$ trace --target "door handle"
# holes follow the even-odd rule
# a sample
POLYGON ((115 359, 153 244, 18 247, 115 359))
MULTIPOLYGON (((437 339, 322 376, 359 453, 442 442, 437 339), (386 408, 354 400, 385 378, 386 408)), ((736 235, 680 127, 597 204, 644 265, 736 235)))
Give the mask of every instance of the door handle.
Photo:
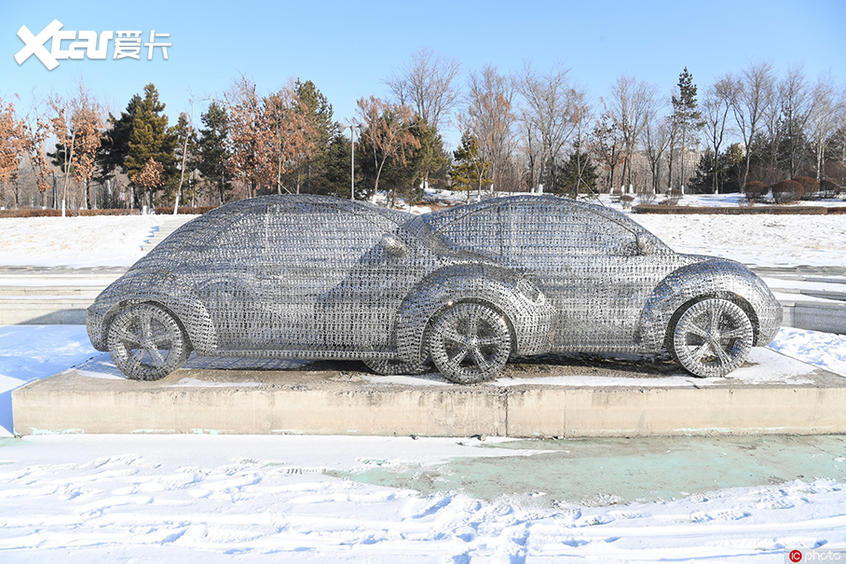
POLYGON ((263 279, 273 279, 281 277, 282 273, 282 267, 260 267, 257 272, 257 277, 263 279))

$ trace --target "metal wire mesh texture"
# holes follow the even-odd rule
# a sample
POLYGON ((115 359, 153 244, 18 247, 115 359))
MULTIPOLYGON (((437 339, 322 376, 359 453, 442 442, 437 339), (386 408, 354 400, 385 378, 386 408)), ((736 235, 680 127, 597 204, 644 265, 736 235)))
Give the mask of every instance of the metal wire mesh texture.
POLYGON ((495 378, 511 354, 523 356, 551 352, 672 352, 684 368, 700 376, 724 374, 741 364, 752 345, 769 343, 781 322, 781 309, 764 283, 744 266, 722 258, 677 254, 626 216, 601 206, 550 196, 524 196, 497 198, 419 216, 325 196, 263 196, 226 205, 183 225, 100 294, 88 311, 87 324, 92 343, 100 350, 110 350, 118 367, 131 378, 159 378, 180 365, 189 349, 201 355, 295 358, 359 359, 382 373, 426 371, 429 362, 454 382, 469 383, 495 378))

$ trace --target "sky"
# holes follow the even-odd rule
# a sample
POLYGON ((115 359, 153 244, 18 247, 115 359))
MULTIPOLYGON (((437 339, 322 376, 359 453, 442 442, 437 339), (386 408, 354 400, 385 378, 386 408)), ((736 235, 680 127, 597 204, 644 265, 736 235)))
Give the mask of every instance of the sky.
MULTIPOLYGON (((33 110, 48 94, 71 95, 82 82, 107 109, 116 114, 148 81, 156 84, 173 122, 180 111, 192 111, 196 121, 212 97, 218 97, 242 74, 255 81, 262 93, 273 92, 293 78, 311 79, 334 106, 336 120, 344 122, 354 115, 356 99, 369 95, 388 96, 385 80, 405 66, 414 52, 424 48, 461 62, 463 84, 468 74, 490 64, 509 74, 529 63, 540 72, 559 65, 570 69, 570 79, 596 102, 621 73, 655 84, 659 92, 669 94, 683 66, 687 66, 702 89, 725 72, 736 72, 752 62, 771 62, 779 72, 800 64, 812 81, 822 73, 831 73, 842 87, 846 84, 846 0, 661 2, 560 1, 393 1, 319 2, 221 1, 67 2, 0 0, 0 98, 14 101, 24 112, 33 110), (171 34, 168 61, 157 50, 153 60, 130 60, 99 60, 64 60, 51 72, 34 56, 18 65, 13 56, 25 45, 15 33, 24 24, 36 35, 55 18, 68 30, 143 30, 145 42, 150 31, 171 34)), ((450 127, 444 134, 448 145, 455 146, 459 133, 450 127)))

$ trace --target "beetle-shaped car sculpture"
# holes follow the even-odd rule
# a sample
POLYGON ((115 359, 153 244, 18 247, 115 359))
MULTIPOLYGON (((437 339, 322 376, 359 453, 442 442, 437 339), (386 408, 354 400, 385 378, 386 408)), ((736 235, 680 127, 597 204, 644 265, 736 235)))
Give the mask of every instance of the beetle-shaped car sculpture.
POLYGON ((676 253, 626 215, 596 204, 545 195, 495 198, 418 216, 328 196, 262 196, 224 205, 183 225, 102 292, 87 311, 87 328, 94 347, 110 352, 116 365, 131 379, 158 380, 183 365, 192 350, 199 355, 315 359, 358 359, 379 374, 422 373, 432 364, 453 383, 474 383, 497 377, 510 357, 555 353, 671 353, 681 366, 698 377, 723 376, 743 364, 752 346, 768 344, 781 324, 781 308, 764 282, 744 266, 728 259, 676 253))

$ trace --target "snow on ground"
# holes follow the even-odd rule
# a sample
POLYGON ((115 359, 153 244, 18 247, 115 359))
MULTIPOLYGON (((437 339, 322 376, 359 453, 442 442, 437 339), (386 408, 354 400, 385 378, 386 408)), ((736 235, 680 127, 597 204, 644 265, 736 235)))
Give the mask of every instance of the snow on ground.
POLYGON ((842 375, 846 377, 846 335, 840 335, 786 327, 782 327, 774 340, 768 347, 791 357, 799 358, 809 363, 842 375))
POLYGON ((56 374, 71 365, 79 363, 98 353, 91 345, 84 326, 80 325, 13 325, 0 327, 0 436, 11 436, 12 428, 11 391, 27 382, 56 374))
MULTIPOLYGON (((498 494, 489 499, 452 486, 453 461, 468 460, 470 478, 491 489, 475 461, 486 457, 507 478, 511 461, 549 454, 543 443, 528 449, 504 439, 476 440, 423 438, 280 436, 62 436, 0 439, 0 547, 3 562, 60 560, 72 562, 161 559, 203 563, 241 557, 250 561, 309 560, 430 561, 511 560, 677 561, 782 562, 784 551, 795 548, 846 548, 846 491, 841 479, 846 452, 819 454, 816 448, 793 457, 826 456, 826 471, 791 472, 762 486, 693 488, 667 499, 657 492, 640 501, 621 502, 616 486, 599 480, 600 493, 587 505, 579 499, 550 499, 540 479, 531 491, 494 486, 498 494), (412 475, 412 481, 426 488, 390 487, 363 478, 373 471, 412 475)), ((90 358, 108 364, 107 356, 92 351, 83 326, 0 326, 0 372, 5 390, 0 410, 4 426, 11 422, 9 389, 27 381, 49 375, 90 358)), ((783 328, 772 347, 832 369, 846 370, 846 337, 783 328)), ((622 463, 609 452, 607 463, 615 466, 622 463)), ((182 379, 179 386, 198 385, 194 380, 182 379)), ((814 469, 823 461, 808 460, 814 469)), ((602 477, 601 466, 590 474, 602 477)))
MULTIPOLYGON (((129 266, 143 256, 141 245, 152 236, 154 228, 162 222, 163 216, 145 215, 131 216, 43 217, 25 218, 0 218, 0 266, 10 265, 87 267, 92 266, 129 266)), ((175 216, 188 220, 197 216, 175 216)), ((170 220, 173 216, 165 216, 170 220)))
POLYGON ((748 265, 761 266, 846 266, 846 216, 832 215, 792 215, 778 216, 756 215, 688 215, 632 214, 631 218, 642 225, 678 252, 718 255, 733 259, 748 265))
MULTIPOLYGON (((764 266, 846 266, 846 216, 802 215, 743 215, 739 216, 630 214, 630 217, 654 233, 676 251, 723 256, 751 265, 764 266)), ((129 266, 144 254, 140 247, 162 222, 187 221, 196 216, 95 216, 67 218, 5 218, 0 220, 0 265, 61 266, 129 266)), ((397 206, 413 213, 426 213, 436 206, 454 205, 466 201, 466 193, 443 190, 426 190, 423 205, 410 206, 400 201, 397 206)), ((730 205, 737 195, 718 195, 686 196, 682 201, 708 202, 709 206, 730 205)), ((619 204, 612 204, 604 195, 605 204, 619 209, 619 204)), ((380 192, 376 201, 384 202, 385 195, 380 192)))
MULTIPOLYGON (((529 456, 543 456, 544 450, 506 450, 507 440, 488 446, 473 440, 375 437, 183 436, 39 436, 18 440, 6 439, 0 448, 0 546, 4 562, 60 560, 70 562, 114 560, 203 562, 242 559, 250 561, 338 561, 469 562, 473 560, 522 562, 529 560, 628 562, 682 561, 782 562, 787 549, 846 548, 846 495, 843 484, 831 478, 792 479, 773 484, 695 492, 677 499, 619 503, 613 494, 598 497, 599 504, 584 505, 576 500, 549 500, 539 479, 536 491, 507 492, 485 501, 456 489, 425 494, 409 488, 386 487, 348 478, 347 472, 420 466, 420 480, 437 480, 437 462, 464 459, 471 469, 480 456, 495 461, 497 466, 529 456)), ((598 470, 601 457, 586 461, 598 470)), ((836 454, 824 454, 836 467, 836 454)))

